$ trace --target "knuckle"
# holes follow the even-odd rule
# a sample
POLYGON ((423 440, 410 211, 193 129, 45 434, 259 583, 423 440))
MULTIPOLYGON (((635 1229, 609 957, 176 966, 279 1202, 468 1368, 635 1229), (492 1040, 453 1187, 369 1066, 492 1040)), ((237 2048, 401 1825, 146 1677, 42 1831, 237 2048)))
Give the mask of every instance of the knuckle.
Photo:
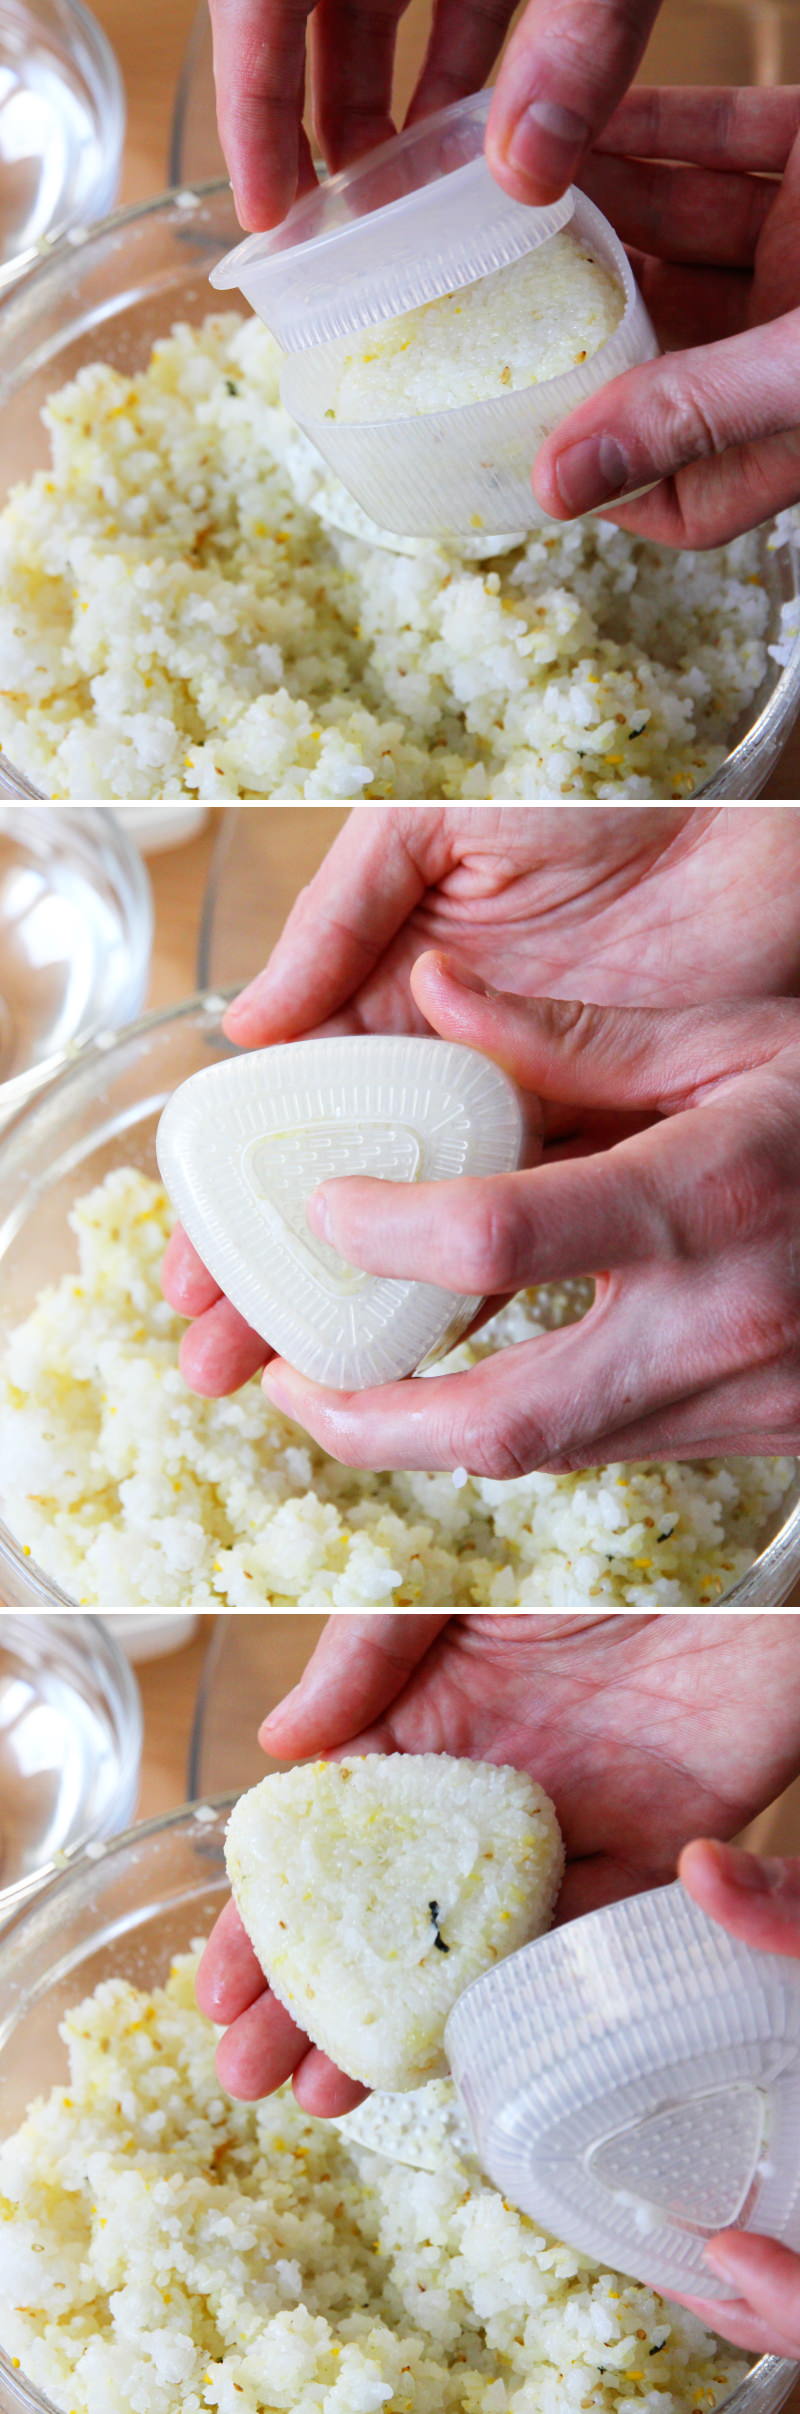
POLYGON ((687 1166, 686 1181, 681 1197, 673 1203, 672 1218, 674 1234, 680 1254, 695 1258, 762 1236, 774 1226, 780 1203, 774 1165, 760 1139, 739 1147, 735 1162, 724 1149, 717 1161, 701 1166, 687 1166))
POLYGON ((715 396, 708 390, 702 391, 693 380, 687 378, 685 368, 680 380, 669 369, 654 381, 653 406, 657 421, 653 428, 649 449, 655 465, 661 464, 666 471, 697 459, 713 457, 722 451, 729 440, 716 426, 715 396))
POLYGON ((471 1474, 495 1481, 515 1481, 537 1467, 553 1447, 553 1437, 548 1440, 538 1433, 533 1419, 514 1410, 499 1408, 462 1430, 458 1443, 460 1459, 471 1474))
POLYGON ((514 1287, 521 1278, 519 1221, 513 1199, 500 1184, 491 1184, 492 1195, 472 1199, 466 1207, 458 1251, 458 1267, 461 1286, 469 1292, 482 1296, 514 1287))

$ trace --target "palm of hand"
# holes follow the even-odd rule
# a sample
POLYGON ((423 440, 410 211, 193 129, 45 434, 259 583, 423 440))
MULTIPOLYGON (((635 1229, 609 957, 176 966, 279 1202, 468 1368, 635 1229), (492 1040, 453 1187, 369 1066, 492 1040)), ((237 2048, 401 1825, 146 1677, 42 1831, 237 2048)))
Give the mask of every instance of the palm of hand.
MULTIPOLYGON (((347 1620, 345 1635, 329 1625, 316 1654, 317 1681, 285 1713, 283 1753, 434 1750, 518 1766, 554 1796, 565 1839, 567 1870, 557 1915, 564 1920, 673 1876, 679 1849, 698 1830, 728 1838, 775 1795, 796 1770, 800 1729, 800 1668, 794 1619, 599 1615, 448 1618, 424 1655, 403 1647, 421 1621, 347 1620), (352 1734, 354 1699, 366 1710, 367 1723, 352 1734)), ((343 2112, 360 2095, 295 2028, 266 1986, 230 1904, 206 1951, 199 1991, 203 2008, 230 2027, 220 2051, 220 2078, 233 2094, 263 2095, 294 2071, 301 2101, 313 2112, 343 2112)))
POLYGON ((589 1615, 452 1617, 389 1713, 346 1745, 348 1750, 442 1751, 514 1765, 528 1772, 555 1800, 566 1844, 567 1871, 558 1916, 568 1919, 611 1899, 671 1878, 681 1846, 698 1832, 730 1837, 777 1792, 796 1766, 800 1711, 800 1673, 793 1619, 589 1615), (759 1715, 755 1732, 752 1701, 758 1697, 759 1715))
POLYGON ((494 985, 523 995, 566 995, 600 1003, 633 1001, 678 1006, 725 994, 765 994, 796 985, 797 941, 788 902, 797 879, 800 829, 794 816, 757 809, 605 808, 542 808, 535 812, 474 810, 447 816, 448 853, 438 855, 435 827, 443 816, 408 813, 410 844, 430 880, 425 896, 344 1010, 320 1027, 330 1030, 426 1029, 410 995, 410 971, 417 957, 430 947, 447 948, 494 985))

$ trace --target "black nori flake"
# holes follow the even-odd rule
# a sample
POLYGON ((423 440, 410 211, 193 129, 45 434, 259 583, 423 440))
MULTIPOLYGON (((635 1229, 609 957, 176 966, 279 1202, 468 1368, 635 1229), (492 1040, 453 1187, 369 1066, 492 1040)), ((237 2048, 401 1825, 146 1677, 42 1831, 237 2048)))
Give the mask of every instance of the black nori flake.
POLYGON ((649 2355, 652 2356, 657 2354, 662 2351, 667 2344, 669 2335, 657 2345, 649 2349, 649 2355))
POLYGON ((236 397, 239 390, 237 382, 230 377, 226 376, 225 381, 226 387, 229 395, 236 397))
POLYGON ((438 1903, 432 1900, 428 1906, 431 1918, 436 1931, 433 1948, 445 1953, 449 1952, 450 1948, 444 1940, 440 1932, 438 1923, 439 1915, 438 1903))

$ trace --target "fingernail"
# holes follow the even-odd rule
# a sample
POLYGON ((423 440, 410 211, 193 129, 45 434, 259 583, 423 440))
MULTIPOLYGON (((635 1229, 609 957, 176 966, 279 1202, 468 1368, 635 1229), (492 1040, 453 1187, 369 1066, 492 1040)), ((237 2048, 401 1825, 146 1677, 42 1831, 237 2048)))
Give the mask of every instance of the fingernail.
POLYGON ((332 1224, 329 1204, 325 1191, 321 1189, 314 1192, 306 1203, 306 1217, 312 1231, 320 1238, 328 1242, 332 1242, 332 1224))
POLYGON ((479 975, 466 966, 453 964, 449 960, 440 966, 444 974, 454 985, 484 996, 489 996, 493 994, 488 985, 479 975))
POLYGON ((729 1846, 724 1848, 724 1873, 732 1887, 744 1892, 756 1894, 778 1894, 784 1889, 786 1878, 786 1866, 782 1859, 775 1857, 760 1857, 729 1846))
POLYGON ((271 1363, 263 1372, 261 1378, 261 1387, 272 1403, 287 1414, 292 1414, 292 1385, 288 1371, 282 1367, 279 1373, 275 1372, 271 1363))
POLYGON ((557 457, 555 464, 555 479, 561 498, 571 515, 578 515, 618 497, 632 482, 628 456, 617 438, 608 433, 581 440, 565 448, 557 457))
POLYGON ((263 986, 263 975, 259 975, 232 1001, 226 1010, 224 1021, 225 1025, 236 1019, 242 1014, 246 1014, 252 1004, 258 1000, 263 986))
POLYGON ((728 2252, 727 2239, 714 2239, 703 2247, 703 2258, 714 2272, 723 2277, 737 2281, 739 2276, 736 2254, 728 2252))
POLYGON ((572 172, 589 140, 589 128, 579 116, 558 103, 542 96, 530 100, 510 133, 505 147, 508 166, 554 198, 564 190, 571 180, 572 172))
POLYGON ((286 1710, 290 1708, 301 1688, 298 1683, 288 1691, 279 1704, 275 1705, 262 1721, 258 1731, 259 1738, 263 1735, 281 1720, 286 1710))

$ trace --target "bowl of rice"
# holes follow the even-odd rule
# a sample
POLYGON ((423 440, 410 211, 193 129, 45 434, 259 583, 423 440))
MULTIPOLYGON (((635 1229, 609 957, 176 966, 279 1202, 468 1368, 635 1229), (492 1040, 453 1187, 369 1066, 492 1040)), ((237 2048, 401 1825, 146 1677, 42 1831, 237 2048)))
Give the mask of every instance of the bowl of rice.
POLYGON ((0 379, 7 500, 0 512, 0 795, 110 799, 615 798, 758 795, 770 775, 800 706, 800 558, 791 515, 712 554, 681 554, 648 545, 599 520, 532 531, 526 541, 487 557, 421 539, 388 539, 355 505, 280 403, 278 346, 257 320, 212 310, 208 274, 238 234, 228 185, 213 182, 120 213, 76 242, 74 229, 0 306, 0 379))
MULTIPOLYGON (((558 1477, 541 1472, 505 1481, 446 1473, 368 1473, 339 1465, 267 1401, 256 1378, 226 1400, 201 1399, 185 1386, 177 1365, 183 1323, 163 1299, 158 1277, 172 1215, 157 1176, 154 1135, 162 1107, 179 1082, 223 1053, 223 997, 209 993, 95 1039, 11 1122, 0 1143, 0 1596, 11 1607, 365 1608, 777 1605, 800 1576, 800 1491, 794 1459, 761 1457, 611 1466, 558 1477)), ((573 1280, 523 1293, 423 1379, 430 1380, 493 1347, 537 1335, 580 1316, 591 1300, 590 1282, 573 1280)))
POLYGON ((188 1806, 75 1859, 10 1926, 0 1946, 0 2220, 0 2414, 207 2414, 436 2414, 501 2414, 524 2405, 544 2414, 708 2413, 775 2414, 792 2389, 797 2367, 774 2356, 752 2365, 680 2307, 542 2233, 444 2143, 436 2169, 402 2169, 339 2126, 304 2115, 288 2089, 255 2105, 224 2098, 212 2066, 216 2032, 195 2007, 196 1954, 227 1894, 223 1849, 228 1802, 188 1806))

